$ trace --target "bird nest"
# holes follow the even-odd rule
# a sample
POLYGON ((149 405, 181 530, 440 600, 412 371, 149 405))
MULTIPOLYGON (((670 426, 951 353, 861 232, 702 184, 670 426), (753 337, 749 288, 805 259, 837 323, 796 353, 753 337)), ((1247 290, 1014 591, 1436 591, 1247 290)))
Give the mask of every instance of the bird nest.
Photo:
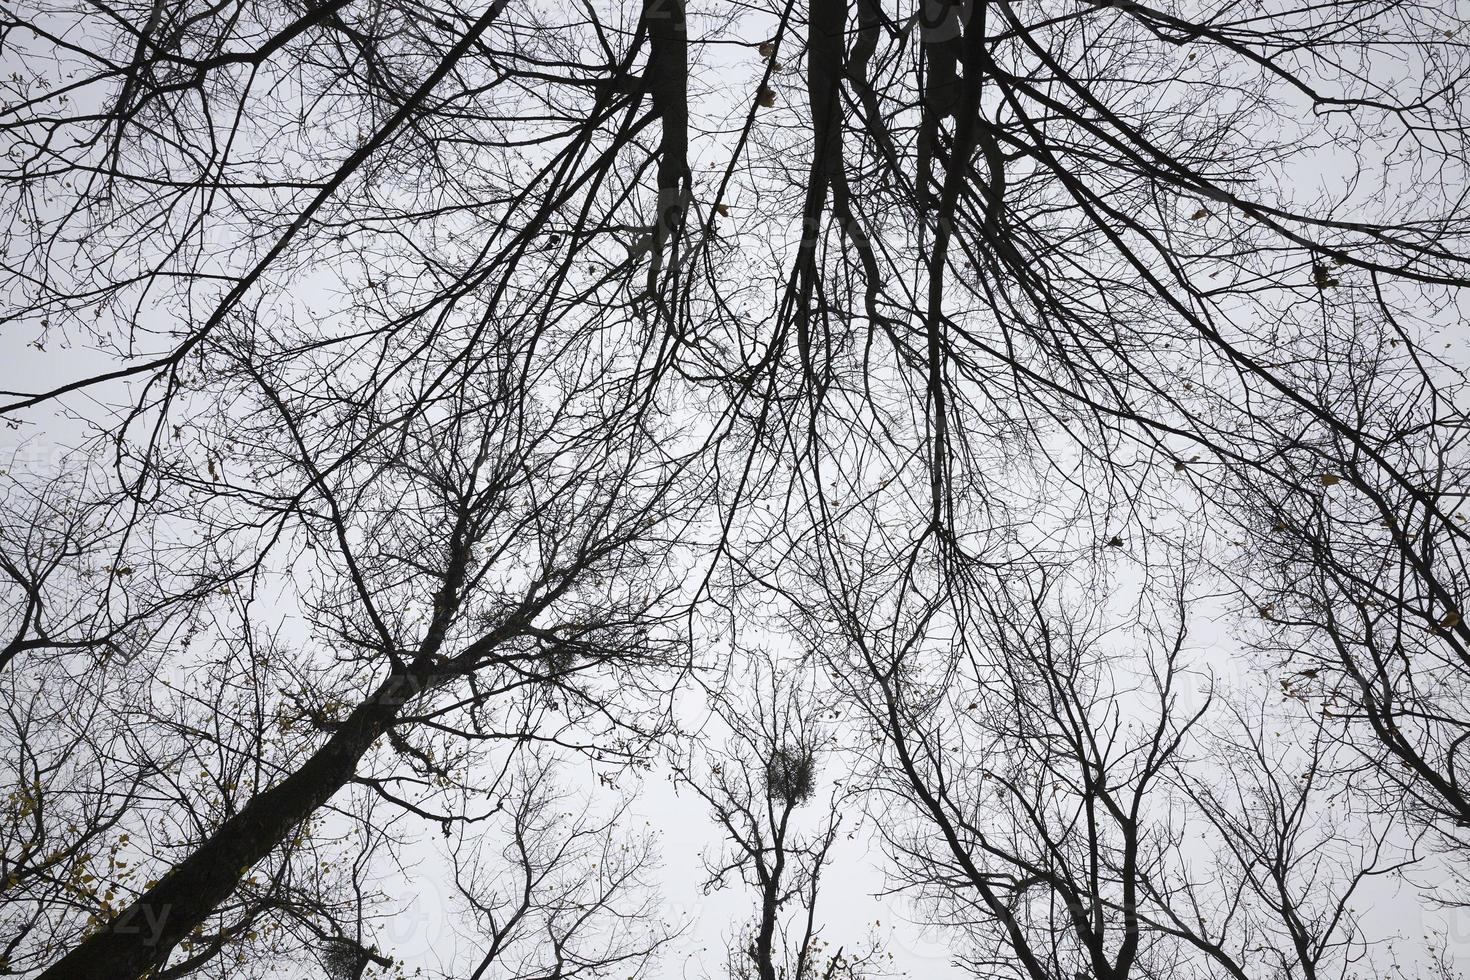
POLYGON ((803 746, 783 746, 777 748, 766 764, 766 790, 769 797, 789 805, 799 804, 811 797, 815 787, 815 758, 811 749, 803 746))
POLYGON ((367 951, 359 944, 349 939, 332 939, 323 944, 318 953, 325 975, 332 980, 359 980, 369 958, 367 951))

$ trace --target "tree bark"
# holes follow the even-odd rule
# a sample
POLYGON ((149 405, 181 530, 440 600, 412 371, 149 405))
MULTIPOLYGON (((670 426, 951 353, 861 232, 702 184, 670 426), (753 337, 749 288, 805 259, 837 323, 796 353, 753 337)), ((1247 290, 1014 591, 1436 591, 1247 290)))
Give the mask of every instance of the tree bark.
POLYGON ((406 702, 429 686, 429 675, 404 671, 389 676, 367 701, 360 703, 330 738, 299 768, 276 785, 254 797, 158 883, 41 975, 41 980, 132 980, 161 965, 175 946, 200 924, 235 890, 244 875, 351 779, 361 758, 397 716, 406 702))

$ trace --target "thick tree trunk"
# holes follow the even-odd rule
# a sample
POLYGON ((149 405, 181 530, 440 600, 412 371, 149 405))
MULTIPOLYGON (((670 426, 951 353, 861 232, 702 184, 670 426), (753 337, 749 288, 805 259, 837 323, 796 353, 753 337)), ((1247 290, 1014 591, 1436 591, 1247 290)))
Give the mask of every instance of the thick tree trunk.
POLYGON ((361 758, 409 700, 424 688, 422 675, 401 673, 390 676, 369 699, 358 705, 337 731, 291 775, 249 801, 243 809, 222 824, 204 843, 126 909, 43 973, 40 980, 133 980, 165 961, 170 951, 234 891, 248 869, 275 849, 288 835, 351 779, 361 758))
POLYGON ((777 912, 779 878, 773 877, 763 891, 761 915, 756 940, 755 957, 757 968, 758 980, 778 980, 774 960, 774 942, 777 912))
POLYGON ((688 63, 684 0, 644 0, 644 17, 650 37, 650 53, 645 72, 647 91, 661 122, 661 135, 657 175, 657 214, 652 236, 652 261, 649 280, 650 291, 656 291, 657 279, 663 266, 665 247, 676 244, 683 222, 689 183, 688 150, 688 63))

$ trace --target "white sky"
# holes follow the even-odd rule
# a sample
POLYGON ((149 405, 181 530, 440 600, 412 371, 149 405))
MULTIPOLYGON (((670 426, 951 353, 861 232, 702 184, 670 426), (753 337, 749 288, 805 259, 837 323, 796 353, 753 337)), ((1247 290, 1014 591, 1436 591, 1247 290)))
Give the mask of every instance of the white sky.
MULTIPOLYGON (((637 794, 632 814, 648 823, 660 838, 663 859, 662 890, 671 921, 688 924, 685 934, 667 949, 650 976, 663 980, 693 980, 721 975, 725 942, 752 912, 750 897, 733 888, 704 896, 702 854, 719 846, 720 837, 704 803, 688 791, 678 792, 661 766, 644 775, 636 790, 627 776, 620 788, 637 794)), ((934 935, 908 921, 913 914, 903 897, 875 897, 885 886, 882 856, 867 825, 863 825, 855 838, 840 841, 824 879, 819 915, 830 943, 857 948, 876 936, 893 955, 895 968, 912 976, 940 980, 964 975, 950 965, 946 937, 934 935)), ((454 936, 438 911, 449 902, 447 887, 425 874, 414 884, 418 897, 412 908, 386 922, 378 937, 384 952, 414 965, 431 963, 454 936)), ((1385 934, 1398 933, 1411 941, 1427 928, 1444 929, 1464 964, 1470 965, 1470 913, 1437 911, 1414 895, 1387 887, 1367 897, 1365 907, 1385 934)), ((0 332, 0 388, 37 390, 84 374, 101 361, 78 349, 64 358, 30 349, 31 336, 11 330, 0 332)), ((19 453, 34 469, 47 470, 59 451, 81 437, 78 422, 49 412, 29 414, 34 424, 18 428, 0 427, 0 461, 19 453)), ((1227 673, 1243 662, 1223 620, 1210 632, 1196 633, 1193 639, 1210 650, 1205 659, 1227 673)), ((88 397, 106 402, 106 392, 97 389, 88 397)), ((302 969, 299 977, 316 977, 314 970, 302 969)))

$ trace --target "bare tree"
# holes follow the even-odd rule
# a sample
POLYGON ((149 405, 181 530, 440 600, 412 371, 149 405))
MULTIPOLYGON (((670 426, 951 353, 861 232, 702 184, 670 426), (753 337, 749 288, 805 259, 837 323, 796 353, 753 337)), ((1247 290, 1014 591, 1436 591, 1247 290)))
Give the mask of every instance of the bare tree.
POLYGON ((1046 585, 1029 592, 1011 569, 1008 581, 964 598, 964 635, 906 636, 896 650, 880 641, 890 630, 854 623, 848 656, 832 655, 877 734, 872 760, 890 803, 881 821, 900 883, 921 898, 936 922, 967 937, 959 962, 976 975, 1072 980, 1077 977, 1348 976, 1372 964, 1384 937, 1362 929, 1354 911, 1360 887, 1376 876, 1396 876, 1419 860, 1412 837, 1399 822, 1355 819, 1322 731, 1289 707, 1251 712, 1230 706, 1236 698, 1274 695, 1260 685, 1221 689, 1194 664, 1186 646, 1188 601, 1178 579, 1172 609, 1147 596, 1120 622, 1102 597, 1090 612, 1071 611, 1046 585), (1294 732, 1306 732, 1305 742, 1279 740, 1294 732))
MULTIPOLYGON (((1395 878, 1418 862, 1417 835, 1398 820, 1363 819, 1336 777, 1332 741, 1320 727, 1293 725, 1290 714, 1258 702, 1248 710, 1232 709, 1207 744, 1216 770, 1204 778, 1197 769, 1185 775, 1187 796, 1216 833, 1205 837, 1217 849, 1213 890, 1177 882, 1175 894, 1158 896, 1165 931, 1179 931, 1231 977, 1246 977, 1267 972, 1311 978, 1348 978, 1363 969, 1381 968, 1387 937, 1362 923, 1360 893, 1371 890, 1374 877, 1395 878)), ((1430 967, 1424 943, 1414 958, 1421 969, 1430 967)))
MULTIPOLYGON (((480 742, 550 741, 612 760, 636 758, 657 729, 660 699, 653 677, 681 650, 676 636, 660 633, 660 608, 672 590, 657 577, 684 498, 668 496, 682 481, 679 461, 656 443, 656 418, 643 403, 625 397, 601 414, 590 410, 619 393, 612 375, 583 359, 567 368, 536 356, 539 329, 518 349, 502 333, 498 355, 484 343, 472 360, 445 365, 421 346, 398 364, 358 374, 362 360, 275 367, 261 336, 239 337, 235 372, 219 383, 242 392, 212 428, 206 414, 148 464, 180 498, 181 525, 205 535, 216 555, 245 539, 251 570, 232 617, 186 653, 194 685, 164 707, 135 699, 132 713, 167 733, 177 757, 155 767, 162 799, 177 801, 174 854, 51 970, 129 976, 158 967, 219 908, 228 920, 213 932, 225 937, 250 931, 251 903, 225 908, 258 863, 280 853, 303 823, 345 786, 356 785, 447 828, 463 815, 437 812, 400 791, 420 778, 451 781, 454 755, 433 762, 432 740, 480 742), (293 643, 261 632, 261 615, 278 622, 282 606, 265 596, 277 574, 302 570, 284 600, 308 631, 293 643), (194 468, 194 440, 221 447, 200 476, 194 468), (206 786, 177 778, 184 761, 201 764, 206 786), (207 480, 212 492, 196 510, 184 509, 194 486, 207 480), (313 394, 340 385, 345 398, 318 400, 313 394), (420 777, 398 775, 394 766, 420 769, 420 777), (431 745, 415 745, 415 729, 425 731, 431 745), (235 500, 217 509, 221 491, 235 500)), ((440 328, 439 342, 480 340, 484 325, 469 324, 460 335, 440 328)))
MULTIPOLYGON (((22 66, 2 81, 3 324, 28 349, 0 401, 8 425, 59 426, 70 413, 91 427, 61 486, 90 487, 85 506, 63 505, 31 481, 4 501, 3 638, 8 677, 5 708, 20 749, 4 862, 20 890, 4 941, 14 970, 121 977, 218 964, 279 896, 331 938, 358 942, 292 869, 314 816, 349 817, 371 798, 452 835, 466 815, 433 800, 505 745, 544 741, 603 760, 637 758, 664 732, 667 688, 725 619, 745 615, 845 669, 895 777, 944 840, 931 854, 1030 976, 1084 968, 1106 976, 1173 967, 1183 945, 1221 965, 1204 940, 1140 925, 1183 826, 1165 818, 1172 791, 1221 836, 1260 826, 1175 774, 1200 723, 1180 705, 1182 626, 1150 625, 1127 682, 1070 611, 1124 575, 1174 602, 1160 550, 1185 537, 1246 596, 1266 668, 1312 682, 1306 744, 1329 732, 1336 785, 1380 806, 1368 842, 1398 821, 1395 793, 1463 864, 1466 610, 1463 381, 1436 333, 1460 318, 1467 278, 1464 27, 1444 5, 1378 0, 1193 7, 1088 1, 763 4, 707 10, 679 2, 579 3, 561 18, 505 3, 329 0, 309 5, 56 2, 0 6, 0 41, 22 66), (967 731, 1018 770, 1000 804, 945 743, 967 731), (100 900, 63 884, 102 841, 137 850, 100 900), (66 757, 82 793, 64 805, 35 780, 66 757), (1014 695, 968 722, 955 682, 1014 695)), ((1291 854, 1285 843, 1266 856, 1240 849, 1236 878, 1310 949, 1336 950, 1345 918, 1286 924, 1249 871, 1291 854)), ((756 769, 743 805, 770 834, 756 769)), ((773 970, 774 933, 756 935, 773 970)))
POLYGON ((478 946, 463 971, 448 970, 445 976, 498 977, 531 980, 640 974, 649 959, 674 935, 660 916, 658 898, 649 878, 656 861, 653 838, 629 835, 620 825, 626 815, 626 800, 603 815, 577 812, 589 802, 569 797, 557 784, 556 766, 533 754, 520 768, 497 806, 506 829, 495 836, 504 841, 500 861, 488 860, 477 838, 457 837, 453 853, 456 882, 478 946))
POLYGON ((1413 410, 1438 404, 1445 395, 1426 385, 1405 399, 1401 417, 1374 420, 1392 432, 1393 450, 1416 474, 1417 489, 1390 488, 1357 462, 1358 454, 1339 440, 1301 450, 1319 475, 1303 477, 1300 491, 1272 493, 1255 483, 1242 483, 1243 510, 1264 532, 1248 563, 1236 567, 1237 582, 1258 622, 1255 641, 1268 668, 1278 671, 1292 696, 1309 707, 1351 752, 1339 763, 1390 812, 1407 797, 1418 820, 1436 833, 1440 846, 1464 853, 1470 802, 1465 792, 1468 725, 1466 639, 1462 618, 1466 585, 1463 532, 1465 513, 1460 505, 1457 436, 1446 426, 1411 433, 1413 410), (1454 512, 1447 522, 1433 516, 1434 507, 1454 512))
POLYGON ((754 921, 739 927, 728 943, 729 977, 762 980, 853 979, 881 975, 881 950, 840 947, 828 952, 817 910, 822 878, 843 825, 843 803, 854 791, 839 782, 823 788, 819 769, 824 759, 834 754, 828 707, 810 665, 788 665, 769 654, 746 652, 733 668, 738 681, 713 695, 711 725, 728 732, 722 747, 693 751, 675 770, 680 781, 708 804, 722 833, 723 845, 707 863, 706 892, 739 883, 755 891, 754 921))

